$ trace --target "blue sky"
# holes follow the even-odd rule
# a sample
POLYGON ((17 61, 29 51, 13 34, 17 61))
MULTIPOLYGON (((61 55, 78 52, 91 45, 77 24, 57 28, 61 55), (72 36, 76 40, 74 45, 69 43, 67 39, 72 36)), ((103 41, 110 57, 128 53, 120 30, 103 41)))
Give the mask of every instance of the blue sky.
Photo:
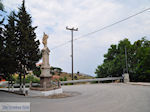
MULTIPOLYGON (((51 66, 55 66, 60 67, 66 72, 71 72, 71 45, 70 43, 66 45, 56 49, 51 50, 54 47, 70 40, 71 36, 70 32, 65 29, 66 26, 74 27, 78 27, 80 31, 74 32, 74 38, 101 28, 125 18, 138 12, 150 7, 150 0, 26 0, 25 4, 28 12, 32 15, 33 26, 39 26, 36 30, 37 36, 41 43, 43 32, 47 33, 49 35, 48 46, 51 51, 50 56, 50 62, 51 66)), ((146 36, 150 41, 150 11, 147 11, 139 15, 126 21, 94 34, 78 40, 74 42, 74 72, 78 71, 85 74, 94 75, 95 70, 97 66, 103 63, 103 56, 107 51, 111 44, 117 44, 121 39, 128 38, 132 43, 142 37, 146 36)), ((3 0, 7 14, 13 10, 17 11, 22 2, 21 0, 3 0)), ((44 46, 41 44, 40 49, 44 46)))

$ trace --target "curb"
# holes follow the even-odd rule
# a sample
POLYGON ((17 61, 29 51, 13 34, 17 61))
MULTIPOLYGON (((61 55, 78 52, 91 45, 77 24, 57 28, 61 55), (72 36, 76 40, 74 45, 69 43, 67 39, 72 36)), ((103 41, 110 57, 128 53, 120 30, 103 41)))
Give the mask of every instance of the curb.
POLYGON ((9 93, 13 93, 14 94, 26 96, 24 93, 20 93, 15 91, 14 92, 5 90, 0 90, 0 91, 9 93))
POLYGON ((150 83, 137 83, 139 82, 135 83, 129 83, 131 82, 127 83, 128 84, 135 85, 146 86, 150 86, 150 83))

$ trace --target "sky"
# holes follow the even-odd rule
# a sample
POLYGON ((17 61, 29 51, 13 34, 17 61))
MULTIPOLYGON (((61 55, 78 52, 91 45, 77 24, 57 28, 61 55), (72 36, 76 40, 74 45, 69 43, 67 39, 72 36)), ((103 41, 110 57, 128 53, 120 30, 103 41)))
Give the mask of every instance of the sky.
MULTIPOLYGON (((77 28, 79 30, 74 32, 74 39, 75 39, 83 35, 102 28, 106 26, 128 17, 145 9, 150 8, 150 0, 26 0, 25 4, 27 11, 32 17, 32 26, 39 26, 36 30, 37 38, 42 43, 43 32, 49 35, 48 42, 48 46, 50 50, 50 65, 56 67, 62 68, 64 72, 68 72, 71 73, 71 43, 68 42, 71 40, 71 33, 68 29, 67 31, 65 26, 77 28), (56 47, 66 42, 69 43, 65 45, 60 47, 56 47)), ((132 43, 137 40, 145 36, 147 37, 146 39, 150 40, 150 10, 149 10, 128 20, 98 32, 91 35, 86 36, 75 41, 74 42, 74 73, 78 72, 90 75, 95 76, 95 70, 97 66, 103 64, 104 55, 107 51, 111 44, 118 44, 119 41, 125 39, 123 38, 128 38, 132 43)), ((22 0, 2 0, 3 3, 7 12, 5 15, 9 15, 10 11, 17 11, 20 6, 21 6, 22 0)), ((42 49, 44 45, 40 44, 40 49, 42 49)))

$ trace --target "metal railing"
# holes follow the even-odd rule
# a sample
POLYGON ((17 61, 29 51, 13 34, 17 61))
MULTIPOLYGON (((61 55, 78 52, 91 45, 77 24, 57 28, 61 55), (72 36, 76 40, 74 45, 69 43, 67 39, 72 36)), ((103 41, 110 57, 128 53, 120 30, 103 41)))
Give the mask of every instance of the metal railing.
MULTIPOLYGON (((73 83, 77 83, 88 82, 92 82, 96 81, 100 82, 105 81, 112 81, 119 80, 123 80, 123 77, 109 77, 105 78, 101 78, 89 79, 85 79, 75 80, 65 81, 61 81, 60 84, 64 84, 73 83)), ((41 84, 37 83, 32 83, 32 86, 38 86, 41 84)), ((17 84, 13 84, 14 87, 18 87, 21 85, 17 84)), ((27 83, 25 84, 27 88, 28 87, 30 86, 30 83, 27 83)))
POLYGON ((119 80, 123 80, 123 77, 109 77, 107 78, 103 78, 89 79, 75 80, 65 81, 61 81, 61 84, 73 83, 77 83, 88 82, 101 81, 112 81, 119 80))

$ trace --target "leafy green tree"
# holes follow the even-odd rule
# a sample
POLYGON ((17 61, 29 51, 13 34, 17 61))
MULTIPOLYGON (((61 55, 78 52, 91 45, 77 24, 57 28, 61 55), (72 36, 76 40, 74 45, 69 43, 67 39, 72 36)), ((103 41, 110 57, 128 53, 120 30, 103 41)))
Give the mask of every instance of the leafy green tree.
POLYGON ((143 39, 137 41, 132 45, 128 39, 123 39, 125 40, 120 41, 118 45, 110 45, 112 46, 108 49, 108 53, 104 55, 104 62, 103 64, 98 66, 95 73, 97 74, 97 77, 117 76, 121 76, 124 72, 127 72, 125 65, 126 65, 125 60, 125 46, 127 49, 127 54, 128 58, 127 59, 128 63, 127 65, 129 69, 129 73, 130 75, 131 81, 150 81, 150 63, 149 59, 150 55, 150 41, 149 41, 144 38, 141 38, 143 39))
POLYGON ((59 76, 62 72, 62 69, 58 67, 52 67, 51 65, 50 69, 50 73, 53 75, 55 75, 55 72, 57 72, 59 76))
POLYGON ((95 73, 96 73, 98 77, 103 77, 112 76, 116 77, 114 76, 121 76, 123 72, 123 71, 125 68, 125 46, 128 49, 130 49, 131 45, 128 39, 123 39, 125 40, 120 41, 118 45, 110 45, 112 46, 108 49, 108 53, 106 54, 104 54, 104 63, 97 68, 95 73))
POLYGON ((133 63, 135 64, 131 67, 133 68, 131 74, 133 74, 132 77, 133 80, 136 81, 146 81, 146 82, 150 81, 150 59, 149 61, 150 53, 150 41, 149 41, 144 38, 142 38, 142 39, 135 42, 134 42, 133 46, 134 50, 133 55, 134 59, 133 63))

